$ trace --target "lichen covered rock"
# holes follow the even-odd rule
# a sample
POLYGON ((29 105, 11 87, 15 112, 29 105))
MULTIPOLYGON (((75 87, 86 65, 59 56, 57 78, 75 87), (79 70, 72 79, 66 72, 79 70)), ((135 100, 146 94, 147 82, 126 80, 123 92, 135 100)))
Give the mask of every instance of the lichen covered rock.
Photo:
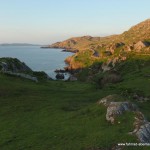
POLYGON ((140 142, 145 143, 150 143, 150 122, 148 122, 143 114, 143 113, 140 112, 135 104, 126 101, 122 102, 116 102, 116 96, 118 95, 110 95, 108 96, 103 98, 97 103, 100 104, 101 104, 107 107, 106 118, 106 120, 112 123, 113 125, 115 122, 115 120, 116 116, 123 115, 124 112, 129 111, 135 113, 135 120, 133 124, 134 128, 134 131, 130 132, 130 134, 135 135, 137 135, 136 136, 140 142))
POLYGON ((20 61, 16 58, 11 58, 7 57, 5 58, 0 58, 0 61, 1 71, 10 71, 14 73, 23 72, 31 72, 32 70, 24 63, 20 61))
POLYGON ((135 44, 134 43, 134 48, 135 50, 140 51, 141 49, 149 46, 149 43, 147 42, 140 41, 138 42, 135 44))
POLYGON ((149 123, 141 112, 136 112, 136 115, 134 125, 134 132, 133 130, 132 134, 135 134, 138 138, 140 142, 146 143, 150 143, 150 121, 149 123))

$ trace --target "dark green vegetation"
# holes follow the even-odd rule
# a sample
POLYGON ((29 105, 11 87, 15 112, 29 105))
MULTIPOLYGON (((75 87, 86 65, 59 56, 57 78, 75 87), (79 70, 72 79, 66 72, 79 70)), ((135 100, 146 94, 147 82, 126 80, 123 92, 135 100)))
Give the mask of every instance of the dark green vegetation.
MULTIPOLYGON (((0 150, 29 150, 27 149, 35 150, 46 150, 44 149, 53 150, 87 150, 98 147, 103 149, 113 147, 116 143, 125 142, 138 142, 135 137, 127 133, 133 130, 134 113, 127 113, 119 117, 118 120, 120 123, 113 125, 106 121, 105 116, 106 112, 106 108, 102 106, 98 106, 96 102, 100 99, 110 94, 119 94, 127 100, 132 101, 138 105, 140 109, 150 121, 150 113, 149 111, 150 105, 149 101, 141 103, 133 99, 132 97, 135 92, 144 96, 149 96, 150 86, 150 58, 145 56, 141 57, 136 56, 117 66, 117 68, 122 76, 123 80, 121 82, 114 84, 106 84, 102 89, 97 85, 94 82, 90 83, 74 82, 52 81, 35 83, 27 80, 14 77, 6 76, 0 73, 0 140, 0 150)), ((143 148, 135 147, 136 150, 145 149, 147 148, 143 148)), ((96 63, 95 68, 102 64, 96 63)), ((133 147, 124 149, 134 149, 133 147)))
POLYGON ((88 51, 88 50, 84 52, 81 52, 80 55, 75 56, 75 62, 83 63, 83 67, 90 67, 93 64, 93 62, 90 56, 91 56, 91 51, 88 51), (83 62, 84 62, 84 63, 83 62))
POLYGON ((124 117, 119 119, 124 120, 121 125, 113 126, 105 120, 105 108, 96 105, 96 101, 100 98, 114 92, 113 90, 106 91, 96 90, 92 85, 79 83, 56 82, 52 81, 44 84, 36 84, 32 82, 22 80, 11 77, 6 77, 1 75, 0 78, 0 97, 1 95, 0 105, 1 109, 0 110, 0 144, 1 150, 9 149, 13 150, 20 149, 39 149, 39 150, 43 149, 71 150, 69 149, 76 150, 85 149, 89 147, 109 147, 118 142, 128 141, 135 141, 135 138, 127 134, 132 128, 132 120, 128 122, 124 117), (120 136, 120 139, 115 138, 120 136))

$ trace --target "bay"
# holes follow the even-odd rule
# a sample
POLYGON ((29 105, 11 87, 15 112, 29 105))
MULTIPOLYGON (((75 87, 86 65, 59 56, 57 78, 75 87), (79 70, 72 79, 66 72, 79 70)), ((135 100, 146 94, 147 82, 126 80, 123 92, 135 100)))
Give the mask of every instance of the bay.
MULTIPOLYGON (((54 79, 55 79, 56 74, 54 71, 57 69, 63 69, 66 65, 64 61, 67 57, 72 55, 72 53, 68 52, 62 52, 62 49, 53 49, 55 48, 47 49, 43 49, 39 47, 41 46, 0 46, 0 57, 8 57, 17 58, 21 61, 26 63, 26 65, 30 67, 32 70, 37 71, 43 71, 47 73, 48 75, 54 79)), ((68 77, 67 73, 65 76, 65 79, 69 78, 68 77)))

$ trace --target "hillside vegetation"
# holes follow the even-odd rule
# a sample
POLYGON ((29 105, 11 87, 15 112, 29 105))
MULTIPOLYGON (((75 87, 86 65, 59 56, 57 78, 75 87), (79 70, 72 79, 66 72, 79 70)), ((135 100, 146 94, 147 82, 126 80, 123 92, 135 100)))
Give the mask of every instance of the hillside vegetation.
MULTIPOLYGON (((0 123, 1 132, 0 137, 0 144, 1 150, 14 150, 19 149, 46 150, 44 149, 53 150, 90 150, 109 149, 113 147, 118 143, 125 142, 138 142, 137 138, 127 133, 133 130, 134 114, 130 112, 118 117, 118 122, 122 123, 113 125, 106 121, 105 117, 106 111, 105 107, 97 105, 97 101, 106 96, 112 94, 118 94, 123 98, 118 98, 118 101, 127 100, 136 103, 145 116, 150 120, 150 114, 149 109, 150 105, 149 101, 143 102, 133 99, 133 95, 137 92, 140 96, 149 97, 150 87, 149 89, 150 81, 148 76, 150 73, 149 62, 145 62, 144 68, 140 61, 137 66, 136 59, 134 63, 133 61, 122 64, 125 67, 118 66, 118 68, 124 76, 122 82, 115 84, 108 83, 103 89, 99 89, 96 84, 89 83, 73 82, 53 81, 41 82, 37 83, 23 79, 0 74, 0 123)), ((137 149, 137 147, 129 147, 125 149, 137 149)), ((143 147, 138 147, 138 150, 147 149, 143 147)))
MULTIPOLYGON (((119 35, 115 35, 104 37, 95 37, 87 36, 71 38, 62 42, 58 42, 51 45, 49 45, 49 47, 62 48, 74 49, 78 49, 79 51, 88 49, 91 46, 97 46, 102 44, 109 44, 109 45, 116 42, 122 42, 126 44, 131 43, 132 43, 145 40, 150 40, 150 19, 148 19, 132 27, 127 31, 119 35)), ((101 45, 103 46, 105 45, 101 45)))
POLYGON ((96 37, 86 36, 68 39, 68 40, 62 42, 58 42, 51 45, 48 47, 60 48, 75 50, 75 49, 79 51, 79 52, 72 56, 67 58, 66 61, 69 65, 68 69, 77 69, 87 67, 97 61, 108 61, 115 59, 123 60, 127 58, 130 53, 137 53, 143 55, 150 55, 150 19, 148 19, 134 26, 127 31, 123 33, 120 35, 114 35, 106 37, 96 37))
POLYGON ((26 65, 17 59, 7 58, 0 58, 0 145, 0 150, 87 150, 148 150, 149 146, 118 146, 118 143, 137 143, 141 142, 148 143, 150 142, 150 81, 150 35, 149 24, 150 20, 146 20, 120 35, 116 35, 103 38, 86 36, 79 38, 75 38, 59 43, 54 44, 48 47, 62 48, 80 51, 65 60, 69 65, 68 69, 75 71, 72 76, 74 76, 79 80, 75 81, 51 81, 44 72, 34 72, 26 65), (12 75, 11 73, 26 73, 37 78, 37 82, 28 78, 24 78, 12 75))

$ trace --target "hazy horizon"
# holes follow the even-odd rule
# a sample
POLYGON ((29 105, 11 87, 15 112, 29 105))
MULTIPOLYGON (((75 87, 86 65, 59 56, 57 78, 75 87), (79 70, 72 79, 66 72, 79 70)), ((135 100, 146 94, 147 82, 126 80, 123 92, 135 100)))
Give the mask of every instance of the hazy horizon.
POLYGON ((84 36, 88 35, 93 36, 106 36, 114 34, 120 34, 125 31, 126 31, 132 26, 136 24, 149 18, 150 10, 149 8, 150 2, 149 0, 131 0, 122 1, 115 0, 111 1, 93 0, 94 1, 86 0, 78 0, 74 1, 66 0, 46 0, 30 1, 28 0, 24 1, 14 0, 9 2, 5 1, 2 1, 0 7, 0 16, 1 20, 0 31, 0 43, 25 43, 38 44, 45 45, 60 41, 73 37, 84 36))

